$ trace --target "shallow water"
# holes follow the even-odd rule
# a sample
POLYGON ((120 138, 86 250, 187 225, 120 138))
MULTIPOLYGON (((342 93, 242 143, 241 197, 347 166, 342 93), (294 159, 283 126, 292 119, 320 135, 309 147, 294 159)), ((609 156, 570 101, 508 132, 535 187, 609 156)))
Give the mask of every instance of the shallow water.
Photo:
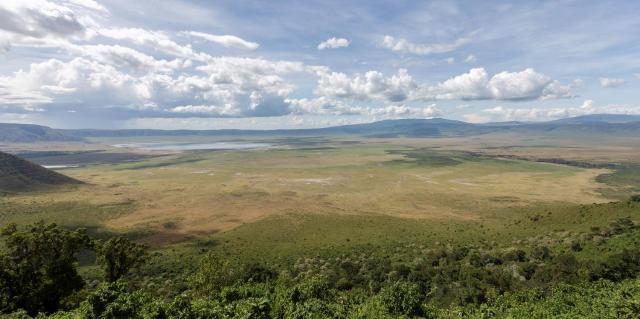
POLYGON ((64 164, 60 165, 42 165, 44 168, 56 170, 54 169, 74 168, 77 168, 81 165, 73 164, 64 164))
POLYGON ((263 148, 272 146, 271 144, 261 143, 246 143, 224 142, 217 142, 213 143, 140 143, 122 144, 112 145, 116 147, 130 148, 151 151, 172 151, 195 150, 235 150, 250 149, 263 148))

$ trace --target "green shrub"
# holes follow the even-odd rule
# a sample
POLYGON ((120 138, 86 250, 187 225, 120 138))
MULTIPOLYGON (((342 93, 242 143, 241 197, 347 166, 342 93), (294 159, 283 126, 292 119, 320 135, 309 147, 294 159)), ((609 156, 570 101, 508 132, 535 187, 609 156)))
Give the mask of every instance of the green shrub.
POLYGON ((424 297, 419 288, 416 284, 404 281, 396 281, 389 285, 382 288, 379 294, 380 299, 387 309, 391 314, 411 316, 417 316, 421 315, 421 307, 420 307, 424 297))

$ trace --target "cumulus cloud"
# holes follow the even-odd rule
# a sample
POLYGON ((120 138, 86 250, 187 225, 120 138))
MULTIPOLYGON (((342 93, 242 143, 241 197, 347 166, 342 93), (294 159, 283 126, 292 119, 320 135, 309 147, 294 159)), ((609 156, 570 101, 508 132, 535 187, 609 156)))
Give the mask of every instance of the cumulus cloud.
POLYGON ((513 108, 502 106, 497 106, 490 108, 483 109, 480 113, 472 113, 464 115, 465 119, 471 122, 511 121, 543 121, 585 115, 592 114, 606 113, 611 114, 640 114, 640 107, 628 105, 616 105, 596 106, 593 100, 585 100, 579 107, 559 107, 543 108, 539 107, 527 108, 513 108))
POLYGON ((6 82, 4 78, 0 76, 0 106, 4 108, 10 107, 23 109, 27 111, 34 110, 37 105, 48 103, 52 103, 53 99, 38 92, 16 86, 6 82))
POLYGON ((425 92, 423 94, 426 98, 441 99, 460 99, 464 100, 485 99, 489 98, 491 91, 488 87, 489 79, 486 70, 482 68, 475 68, 466 73, 456 76, 436 85, 425 88, 425 92))
POLYGON ((83 49, 90 59, 82 57, 66 62, 54 59, 32 64, 28 71, 19 71, 10 76, 0 77, 0 86, 6 94, 0 94, 0 103, 39 105, 49 108, 83 105, 94 107, 122 107, 132 109, 152 109, 157 112, 181 114, 190 113, 212 116, 274 116, 287 114, 290 108, 284 100, 292 91, 294 86, 284 79, 283 75, 304 70, 301 63, 288 61, 269 61, 261 59, 221 57, 212 59, 205 64, 197 68, 200 74, 191 74, 173 71, 180 68, 181 60, 165 61, 152 58, 117 46, 109 47, 91 46, 83 49), (126 68, 141 68, 145 73, 138 75, 133 75, 115 66, 126 63, 126 68))
POLYGON ((253 42, 247 41, 239 37, 231 35, 215 35, 207 33, 202 32, 190 31, 185 31, 181 33, 194 37, 202 39, 215 43, 219 44, 227 48, 235 48, 249 50, 254 50, 258 48, 260 44, 253 42))
POLYGON ((407 53, 419 55, 425 55, 443 53, 451 52, 460 47, 467 44, 472 40, 468 37, 463 37, 458 39, 451 43, 444 43, 422 44, 414 43, 404 38, 396 38, 389 35, 385 35, 379 45, 394 52, 406 54, 407 53))
POLYGON ((334 98, 342 98, 360 100, 366 101, 369 100, 391 102, 400 102, 408 99, 411 94, 417 89, 417 85, 406 69, 399 69, 396 74, 388 77, 382 73, 377 71, 371 71, 351 77, 345 73, 333 72, 327 69, 320 68, 315 70, 318 77, 318 84, 315 90, 316 95, 334 98))
POLYGON ((476 59, 475 55, 469 55, 465 58, 464 62, 467 63, 475 63, 477 61, 477 57, 476 59))
POLYGON ((602 77, 604 78, 600 78, 600 83, 601 87, 606 88, 615 88, 625 84, 625 80, 621 78, 608 78, 602 77))
MULTIPOLYGON (((95 106, 129 105, 138 102, 142 102, 151 95, 148 89, 140 80, 118 71, 114 67, 81 58, 77 58, 67 63, 56 59, 51 59, 41 63, 33 63, 28 71, 18 71, 13 76, 5 77, 0 77, 0 86, 13 88, 20 92, 31 92, 47 98, 39 99, 32 99, 31 103, 65 105, 85 104, 95 106)), ((23 97, 30 97, 32 94, 24 94, 23 97)))
POLYGON ((325 97, 319 97, 317 98, 313 98, 287 99, 286 101, 290 106, 292 113, 297 114, 306 114, 329 115, 355 115, 363 113, 363 107, 354 107, 349 105, 343 101, 325 97))
POLYGON ((490 77, 484 68, 474 68, 467 73, 456 76, 434 86, 426 87, 421 95, 426 99, 450 99, 473 100, 491 99, 502 100, 524 100, 564 98, 571 97, 570 86, 562 84, 543 74, 538 73, 533 69, 529 68, 519 72, 501 72, 490 77))
POLYGON ((488 99, 503 100, 540 100, 572 97, 570 85, 564 85, 543 74, 538 73, 532 69, 528 69, 518 72, 501 72, 490 77, 484 68, 475 68, 466 73, 451 78, 443 82, 434 85, 422 84, 416 82, 406 69, 399 69, 395 75, 387 76, 377 71, 370 71, 363 74, 356 74, 352 76, 338 72, 333 72, 326 68, 317 68, 313 70, 318 77, 318 83, 314 93, 319 96, 365 101, 380 101, 390 103, 409 101, 450 100, 484 100, 488 99))
POLYGON ((349 39, 332 37, 333 38, 327 39, 328 40, 322 42, 317 46, 318 50, 331 49, 344 47, 348 47, 350 45, 350 41, 348 40, 349 39))
POLYGON ((423 107, 413 107, 402 104, 393 104, 378 106, 356 106, 341 100, 338 100, 325 97, 320 97, 311 99, 306 98, 298 99, 287 99, 286 101, 290 106, 291 113, 302 115, 306 114, 317 115, 356 115, 380 118, 412 117, 429 118, 442 115, 442 113, 435 104, 428 105, 423 107))

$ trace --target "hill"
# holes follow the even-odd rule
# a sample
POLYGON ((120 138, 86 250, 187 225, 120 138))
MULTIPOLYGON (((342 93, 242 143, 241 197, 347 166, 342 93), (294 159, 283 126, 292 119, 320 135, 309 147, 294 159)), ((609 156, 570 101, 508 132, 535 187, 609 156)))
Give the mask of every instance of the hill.
POLYGON ((53 171, 8 153, 0 152, 0 193, 13 193, 41 189, 53 186, 73 184, 81 184, 82 182, 53 171))
POLYGON ((81 141, 87 138, 106 137, 180 136, 250 136, 261 137, 294 136, 321 136, 354 135, 365 137, 379 137, 383 138, 404 137, 449 137, 468 136, 498 132, 542 133, 563 134, 590 134, 627 135, 640 133, 640 115, 604 114, 594 114, 545 122, 504 122, 477 124, 439 118, 427 119, 405 119, 385 120, 377 122, 307 129, 248 130, 236 129, 204 130, 169 130, 147 129, 106 130, 92 129, 76 129, 70 130, 54 129, 42 126, 21 124, 0 124, 0 142, 6 142, 23 143, 45 141, 81 141))
POLYGON ((606 123, 621 123, 640 122, 640 115, 614 114, 591 114, 587 115, 574 117, 561 119, 549 122, 551 123, 574 124, 606 123))
POLYGON ((54 129, 44 126, 29 124, 0 123, 0 142, 11 143, 27 143, 47 141, 81 141, 81 138, 70 135, 63 130, 54 129))
POLYGON ((96 137, 120 137, 143 136, 298 136, 357 135, 367 137, 430 137, 461 136, 486 133, 504 129, 499 125, 489 125, 475 124, 438 118, 432 119, 409 119, 387 120, 369 123, 335 126, 323 128, 301 129, 255 130, 224 129, 218 130, 164 130, 142 129, 118 130, 68 130, 69 134, 79 138, 96 137))

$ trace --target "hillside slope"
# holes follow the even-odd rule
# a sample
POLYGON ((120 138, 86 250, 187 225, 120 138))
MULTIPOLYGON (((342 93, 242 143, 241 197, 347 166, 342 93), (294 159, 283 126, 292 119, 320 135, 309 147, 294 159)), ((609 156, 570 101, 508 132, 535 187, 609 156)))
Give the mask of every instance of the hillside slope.
POLYGON ((67 133, 63 130, 54 129, 44 126, 27 124, 0 123, 0 142, 9 143, 27 143, 49 141, 81 141, 82 138, 73 136, 67 133))
POLYGON ((0 193, 15 193, 41 189, 53 186, 73 184, 81 184, 82 182, 45 168, 41 166, 7 153, 0 152, 0 193))

